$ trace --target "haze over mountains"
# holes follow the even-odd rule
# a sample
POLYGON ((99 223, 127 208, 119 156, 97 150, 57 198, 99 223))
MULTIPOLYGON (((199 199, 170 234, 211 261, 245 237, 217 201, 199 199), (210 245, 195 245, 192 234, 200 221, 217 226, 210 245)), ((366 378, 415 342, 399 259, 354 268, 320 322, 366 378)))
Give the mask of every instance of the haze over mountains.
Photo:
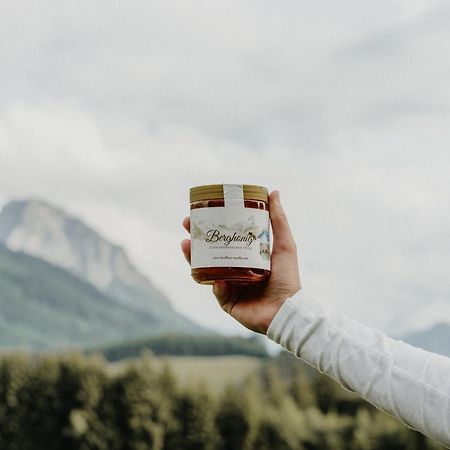
POLYGON ((0 267, 1 273, 0 296, 0 319, 5 326, 0 334, 0 346, 12 347, 20 345, 31 348, 50 348, 70 345, 95 344, 117 340, 171 332, 194 333, 203 332, 202 328, 175 311, 166 297, 143 275, 134 266, 122 248, 109 242, 94 230, 75 217, 41 200, 33 199, 9 202, 0 213, 0 267))

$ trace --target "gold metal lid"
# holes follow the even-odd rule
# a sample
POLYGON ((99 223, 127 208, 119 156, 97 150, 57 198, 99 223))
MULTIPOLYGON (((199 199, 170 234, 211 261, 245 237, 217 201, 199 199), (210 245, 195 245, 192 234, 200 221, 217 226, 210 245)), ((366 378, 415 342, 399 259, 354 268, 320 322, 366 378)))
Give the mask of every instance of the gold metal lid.
MULTIPOLYGON (((223 184, 215 184, 213 185, 205 185, 193 187, 190 190, 190 203, 198 201, 218 199, 224 199, 223 188, 223 184)), ((268 196, 269 196, 267 188, 261 186, 251 185, 247 185, 243 184, 244 198, 246 200, 257 200, 261 201, 268 202, 268 196)))

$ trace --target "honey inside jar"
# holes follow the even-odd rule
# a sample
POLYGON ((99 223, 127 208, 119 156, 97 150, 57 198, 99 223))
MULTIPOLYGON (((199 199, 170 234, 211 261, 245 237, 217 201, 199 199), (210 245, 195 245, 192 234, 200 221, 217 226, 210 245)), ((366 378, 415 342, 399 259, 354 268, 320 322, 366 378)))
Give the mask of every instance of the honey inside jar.
POLYGON ((235 284, 248 285, 264 282, 270 275, 270 225, 268 192, 266 188, 250 185, 225 185, 220 184, 194 187, 190 189, 191 229, 192 252, 191 259, 191 275, 196 282, 203 284, 212 284, 220 279, 235 284))

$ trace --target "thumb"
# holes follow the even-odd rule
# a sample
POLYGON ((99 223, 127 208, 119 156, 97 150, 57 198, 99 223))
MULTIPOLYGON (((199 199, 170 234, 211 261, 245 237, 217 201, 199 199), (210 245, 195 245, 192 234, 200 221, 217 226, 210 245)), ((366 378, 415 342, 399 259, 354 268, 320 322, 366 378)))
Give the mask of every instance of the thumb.
POLYGON ((273 253, 286 252, 292 252, 296 253, 296 246, 294 238, 290 229, 287 217, 282 207, 280 197, 279 191, 273 191, 269 197, 269 205, 273 234, 273 253))

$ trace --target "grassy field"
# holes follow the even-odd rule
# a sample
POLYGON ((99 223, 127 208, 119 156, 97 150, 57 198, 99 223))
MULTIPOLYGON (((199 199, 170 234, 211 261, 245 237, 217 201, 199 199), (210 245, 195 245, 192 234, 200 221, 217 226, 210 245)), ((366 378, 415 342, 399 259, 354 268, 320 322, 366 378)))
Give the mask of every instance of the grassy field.
MULTIPOLYGON (((182 387, 188 387, 203 382, 213 391, 219 392, 227 383, 238 384, 242 382, 246 376, 261 367, 263 360, 259 358, 237 355, 235 356, 212 356, 208 357, 188 356, 174 356, 152 357, 157 367, 162 368, 166 361, 170 365, 174 373, 177 377, 182 387)), ((112 371, 119 371, 131 360, 125 360, 115 363, 110 363, 109 366, 112 371)))

